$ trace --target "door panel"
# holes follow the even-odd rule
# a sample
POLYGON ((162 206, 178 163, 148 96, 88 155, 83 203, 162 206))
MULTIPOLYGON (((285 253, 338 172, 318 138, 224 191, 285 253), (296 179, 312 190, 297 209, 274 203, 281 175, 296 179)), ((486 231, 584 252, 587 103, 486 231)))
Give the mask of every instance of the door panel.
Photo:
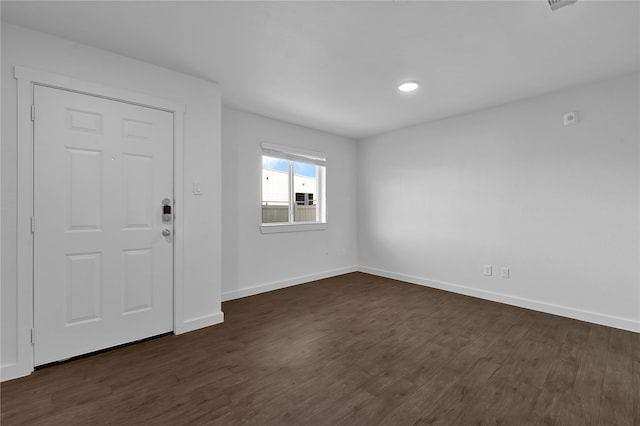
POLYGON ((123 211, 125 215, 124 222, 126 229, 148 229, 152 227, 153 205, 152 195, 153 193, 153 157, 132 155, 124 155, 123 182, 124 207, 123 211))
POLYGON ((173 237, 161 235, 163 229, 173 230, 172 222, 162 222, 162 199, 173 199, 173 115, 167 112, 58 89, 34 86, 36 117, 34 125, 34 212, 36 227, 34 238, 34 294, 35 364, 39 365, 171 331, 173 326, 173 237))
POLYGON ((153 254, 152 250, 146 249, 141 250, 128 250, 123 252, 123 275, 122 279, 124 298, 124 312, 127 314, 149 309, 153 306, 152 298, 153 294, 153 254))
POLYGON ((66 168, 68 172, 66 183, 68 198, 67 215, 68 231, 89 230, 93 229, 97 230, 101 228, 102 202, 103 197, 102 166, 103 161, 101 151, 66 148, 66 168))
POLYGON ((74 255, 66 255, 66 270, 64 287, 66 306, 66 319, 65 326, 73 324, 101 319, 102 291, 102 264, 101 253, 85 253, 74 255))

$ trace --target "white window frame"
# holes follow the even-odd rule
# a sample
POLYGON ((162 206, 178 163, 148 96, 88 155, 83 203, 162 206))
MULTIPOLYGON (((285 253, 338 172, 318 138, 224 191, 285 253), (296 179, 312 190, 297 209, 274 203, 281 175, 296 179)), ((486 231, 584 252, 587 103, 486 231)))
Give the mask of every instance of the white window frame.
MULTIPOLYGON (((262 152, 261 156, 267 156, 289 160, 289 223, 260 223, 260 230, 264 234, 287 232, 312 231, 325 230, 328 228, 327 216, 326 183, 326 154, 320 152, 264 142, 261 144, 262 152), (293 165, 292 161, 302 162, 319 166, 317 179, 318 191, 318 198, 317 203, 319 222, 294 222, 294 208, 295 200, 293 188, 294 182, 293 165)), ((263 182, 261 178, 260 204, 259 205, 262 209, 262 186, 263 182)))

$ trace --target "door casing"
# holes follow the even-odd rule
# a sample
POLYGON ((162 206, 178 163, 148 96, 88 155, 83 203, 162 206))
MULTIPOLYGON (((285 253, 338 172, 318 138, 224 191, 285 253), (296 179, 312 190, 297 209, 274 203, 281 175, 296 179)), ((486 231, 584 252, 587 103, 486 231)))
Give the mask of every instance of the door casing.
POLYGON ((32 112, 35 85, 51 87, 166 111, 173 114, 174 122, 174 166, 174 192, 176 217, 174 224, 174 252, 173 257, 174 269, 174 316, 173 331, 176 335, 189 330, 183 323, 184 263, 184 183, 183 178, 184 174, 183 137, 185 104, 151 96, 124 89, 115 88, 57 74, 16 66, 14 70, 14 77, 17 81, 17 152, 18 156, 17 171, 17 317, 17 363, 2 367, 3 380, 27 375, 34 371, 34 354, 32 342, 32 333, 34 321, 33 302, 33 261, 34 241, 31 229, 31 219, 34 213, 33 199, 34 189, 34 179, 33 160, 34 146, 32 112))

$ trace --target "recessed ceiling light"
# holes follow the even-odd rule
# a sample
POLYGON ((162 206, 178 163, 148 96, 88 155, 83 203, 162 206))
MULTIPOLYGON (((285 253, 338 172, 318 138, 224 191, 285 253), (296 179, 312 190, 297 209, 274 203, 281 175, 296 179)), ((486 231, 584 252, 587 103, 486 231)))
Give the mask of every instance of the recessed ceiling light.
POLYGON ((419 83, 415 81, 409 81, 403 83, 398 86, 398 90, 402 92, 412 92, 418 89, 419 85, 419 83))

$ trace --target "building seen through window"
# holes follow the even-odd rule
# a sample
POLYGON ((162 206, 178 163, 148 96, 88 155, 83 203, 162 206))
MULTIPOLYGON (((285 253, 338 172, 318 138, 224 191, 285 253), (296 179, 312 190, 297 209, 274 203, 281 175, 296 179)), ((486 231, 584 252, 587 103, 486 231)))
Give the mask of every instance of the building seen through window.
POLYGON ((286 158, 280 158, 268 155, 262 155, 262 224, 277 223, 324 222, 320 205, 322 201, 320 196, 321 180, 324 176, 324 166, 286 158))

